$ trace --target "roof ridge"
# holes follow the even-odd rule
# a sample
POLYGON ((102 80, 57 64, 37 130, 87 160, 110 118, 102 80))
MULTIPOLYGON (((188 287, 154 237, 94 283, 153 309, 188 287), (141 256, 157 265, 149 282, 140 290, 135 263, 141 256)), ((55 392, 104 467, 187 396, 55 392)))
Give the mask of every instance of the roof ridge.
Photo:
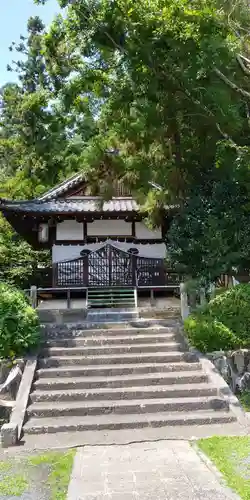
POLYGON ((38 198, 37 199, 37 200, 42 201, 47 201, 51 198, 53 198, 53 193, 58 194, 64 190, 70 182, 79 180, 81 180, 82 177, 83 179, 83 171, 79 171, 58 184, 57 185, 46 192, 38 198), (59 193, 56 192, 59 191, 59 193))

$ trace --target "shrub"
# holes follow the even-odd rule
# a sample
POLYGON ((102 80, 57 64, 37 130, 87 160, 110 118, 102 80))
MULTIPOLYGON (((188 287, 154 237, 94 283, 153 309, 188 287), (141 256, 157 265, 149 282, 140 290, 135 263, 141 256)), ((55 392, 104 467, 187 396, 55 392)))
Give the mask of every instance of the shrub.
POLYGON ((215 297, 216 297, 229 290, 227 289, 229 288, 223 287, 217 287, 219 288, 215 288, 215 297))
POLYGON ((216 297, 207 305, 206 309, 211 317, 221 322, 231 330, 233 331, 235 335, 241 340, 241 346, 250 346, 250 284, 241 284, 227 290, 226 292, 221 294, 216 297))
POLYGON ((22 292, 9 285, 4 284, 0 284, 0 358, 13 358, 27 352, 38 345, 39 337, 39 322, 37 313, 29 304, 28 300, 22 292))
POLYGON ((185 320, 184 325, 190 343, 200 351, 204 353, 219 350, 230 350, 239 347, 240 342, 236 335, 226 326, 221 322, 213 318, 208 314, 201 312, 190 316, 185 320))
POLYGON ((207 352, 215 350, 229 350, 241 347, 250 347, 250 284, 242 284, 231 288, 220 294, 213 299, 204 307, 196 312, 186 320, 184 325, 190 342, 196 347, 203 352, 207 352))

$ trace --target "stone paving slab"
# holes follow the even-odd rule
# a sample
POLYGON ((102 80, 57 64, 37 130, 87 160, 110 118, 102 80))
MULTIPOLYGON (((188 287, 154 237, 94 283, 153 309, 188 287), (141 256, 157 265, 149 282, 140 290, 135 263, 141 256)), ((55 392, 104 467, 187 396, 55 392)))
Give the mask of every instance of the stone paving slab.
POLYGON ((237 500, 239 497, 221 483, 219 475, 215 474, 200 457, 190 443, 186 441, 162 441, 158 442, 137 443, 123 446, 99 446, 79 448, 76 455, 67 500, 197 500, 237 500))

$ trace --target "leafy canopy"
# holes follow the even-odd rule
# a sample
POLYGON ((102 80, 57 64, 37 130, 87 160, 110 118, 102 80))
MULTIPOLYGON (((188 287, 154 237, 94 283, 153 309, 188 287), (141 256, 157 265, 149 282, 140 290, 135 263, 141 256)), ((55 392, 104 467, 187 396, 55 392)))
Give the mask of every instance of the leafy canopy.
MULTIPOLYGON (((139 198, 143 198, 153 221, 157 224, 164 203, 179 203, 180 216, 173 224, 170 237, 170 255, 172 263, 182 264, 189 274, 205 274, 209 279, 222 269, 229 269, 248 257, 248 207, 245 201, 249 199, 249 110, 250 92, 249 85, 250 63, 248 55, 250 11, 246 0, 239 0, 236 5, 232 0, 139 0, 135 2, 131 0, 61 0, 57 3, 64 9, 63 15, 57 15, 47 31, 37 17, 28 22, 28 38, 11 47, 26 54, 26 59, 9 67, 19 72, 20 81, 18 86, 8 85, 3 89, 0 146, 2 169, 6 178, 5 191, 16 197, 33 196, 41 192, 72 171, 83 169, 88 174, 89 182, 98 187, 101 177, 111 197, 110 177, 117 177, 132 185, 139 198), (108 155, 103 152, 112 148, 119 149, 120 155, 108 155), (152 183, 162 186, 160 191, 152 187, 152 183), (233 213, 231 206, 237 207, 238 213, 233 213), (240 221, 240 234, 237 226, 240 221)), ((45 0, 35 2, 45 4, 45 0)))

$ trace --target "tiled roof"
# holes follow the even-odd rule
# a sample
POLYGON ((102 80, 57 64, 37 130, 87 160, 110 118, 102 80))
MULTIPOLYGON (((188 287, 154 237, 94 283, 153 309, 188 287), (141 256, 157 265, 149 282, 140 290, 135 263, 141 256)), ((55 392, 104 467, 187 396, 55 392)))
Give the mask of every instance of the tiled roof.
POLYGON ((58 200, 40 201, 42 200, 20 201, 16 201, 2 200, 0 207, 0 210, 4 211, 4 210, 17 212, 36 213, 62 213, 107 212, 134 212, 139 210, 139 206, 135 200, 131 198, 114 198, 111 200, 102 202, 102 200, 97 198, 86 198, 84 199, 58 200))

